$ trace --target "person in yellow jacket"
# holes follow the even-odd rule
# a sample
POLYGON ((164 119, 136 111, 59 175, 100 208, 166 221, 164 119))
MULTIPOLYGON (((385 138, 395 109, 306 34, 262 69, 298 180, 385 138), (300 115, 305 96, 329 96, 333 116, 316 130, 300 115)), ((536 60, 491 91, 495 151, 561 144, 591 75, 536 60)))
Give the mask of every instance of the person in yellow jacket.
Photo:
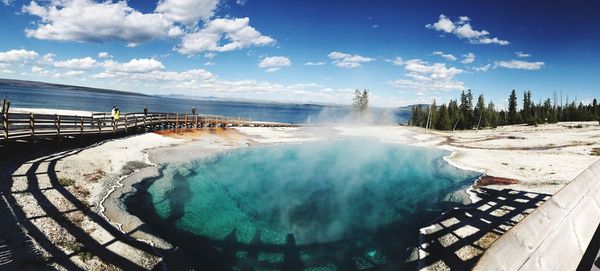
POLYGON ((120 113, 120 112, 119 108, 116 108, 113 113, 113 119, 115 123, 119 121, 120 113))

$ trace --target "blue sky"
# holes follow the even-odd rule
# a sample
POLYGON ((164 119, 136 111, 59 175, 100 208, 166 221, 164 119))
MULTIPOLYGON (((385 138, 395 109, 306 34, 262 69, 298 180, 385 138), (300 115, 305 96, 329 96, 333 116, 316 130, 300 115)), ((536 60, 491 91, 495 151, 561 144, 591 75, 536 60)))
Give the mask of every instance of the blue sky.
POLYGON ((467 88, 482 94, 503 108, 510 90, 532 90, 536 99, 552 97, 554 90, 586 102, 600 95, 600 30, 600 17, 595 14, 600 6, 594 1, 360 1, 176 0, 146 1, 40 0, 30 1, 0 0, 0 77, 80 85, 155 94, 180 94, 288 102, 351 103, 353 89, 370 89, 372 105, 390 107, 431 101, 446 102, 467 88))

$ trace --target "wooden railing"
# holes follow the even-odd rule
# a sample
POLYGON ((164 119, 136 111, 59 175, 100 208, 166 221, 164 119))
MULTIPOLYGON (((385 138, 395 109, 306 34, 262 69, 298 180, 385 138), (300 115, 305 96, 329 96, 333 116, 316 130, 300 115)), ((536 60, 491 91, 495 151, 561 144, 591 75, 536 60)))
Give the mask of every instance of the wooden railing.
POLYGON ((259 122, 246 118, 215 115, 164 113, 154 112, 150 113, 122 113, 118 121, 114 121, 110 113, 93 113, 87 116, 37 114, 31 113, 0 113, 0 122, 2 123, 3 143, 6 144, 11 141, 29 141, 41 138, 54 138, 59 140, 66 137, 82 137, 88 135, 113 134, 125 134, 146 131, 165 129, 185 129, 211 127, 253 126, 258 127, 287 127, 298 126, 289 123, 267 122, 259 122))

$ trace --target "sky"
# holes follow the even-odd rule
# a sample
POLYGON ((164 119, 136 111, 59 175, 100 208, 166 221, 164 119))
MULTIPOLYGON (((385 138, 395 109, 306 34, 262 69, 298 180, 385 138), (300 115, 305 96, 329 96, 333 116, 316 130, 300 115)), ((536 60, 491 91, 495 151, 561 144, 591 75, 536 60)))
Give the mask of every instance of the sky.
POLYGON ((306 0, 300 1, 245 0, 132 0, 128 1, 60 0, 0 0, 0 78, 29 80, 131 91, 148 94, 172 94, 282 102, 350 104, 355 89, 369 89, 371 105, 382 107, 392 107, 431 102, 444 103, 459 96, 461 90, 471 89, 475 95, 481 94, 503 108, 510 91, 532 90, 534 100, 552 98, 555 92, 586 103, 600 96, 600 21, 598 1, 474 1, 379 1, 349 1, 306 0))

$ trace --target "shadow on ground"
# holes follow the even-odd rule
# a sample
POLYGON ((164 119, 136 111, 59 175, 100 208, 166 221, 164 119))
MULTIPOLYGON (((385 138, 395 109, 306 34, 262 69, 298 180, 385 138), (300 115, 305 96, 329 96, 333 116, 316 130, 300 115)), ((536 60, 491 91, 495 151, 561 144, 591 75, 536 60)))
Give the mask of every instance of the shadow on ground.
POLYGON ((57 143, 52 141, 30 144, 26 143, 0 148, 0 161, 2 165, 0 175, 0 224, 0 270, 37 270, 54 269, 52 265, 57 265, 69 270, 83 270, 73 259, 83 252, 89 252, 105 262, 124 270, 139 270, 140 266, 128 259, 111 251, 107 247, 115 242, 121 242, 153 255, 157 255, 156 251, 148 244, 135 240, 124 234, 95 212, 85 203, 80 201, 69 191, 59 183, 56 171, 56 163, 62 159, 103 143, 106 138, 98 138, 57 143), (32 222, 38 219, 51 219, 79 242, 82 246, 78 252, 68 253, 58 245, 54 243, 32 222), (99 243, 75 223, 68 219, 66 215, 73 212, 81 212, 97 225, 113 236, 114 240, 106 243, 99 243), (28 217, 26 213, 18 204, 15 195, 28 193, 45 214, 28 217), (61 212, 44 193, 52 189, 57 192, 76 209, 61 212), (15 177, 26 177, 28 188, 24 191, 10 191, 15 177), (23 165, 29 166, 25 175, 18 175, 13 173, 23 165), (39 187, 39 178, 49 179, 51 187, 39 187), (41 164, 48 169, 44 172, 38 172, 41 164))
POLYGON ((489 248, 492 243, 548 199, 551 195, 505 189, 500 191, 486 188, 479 188, 474 191, 481 200, 473 204, 461 207, 457 207, 445 213, 428 227, 421 229, 419 247, 414 249, 409 261, 413 263, 413 269, 429 268, 427 270, 469 270, 474 266, 485 250, 489 248))

